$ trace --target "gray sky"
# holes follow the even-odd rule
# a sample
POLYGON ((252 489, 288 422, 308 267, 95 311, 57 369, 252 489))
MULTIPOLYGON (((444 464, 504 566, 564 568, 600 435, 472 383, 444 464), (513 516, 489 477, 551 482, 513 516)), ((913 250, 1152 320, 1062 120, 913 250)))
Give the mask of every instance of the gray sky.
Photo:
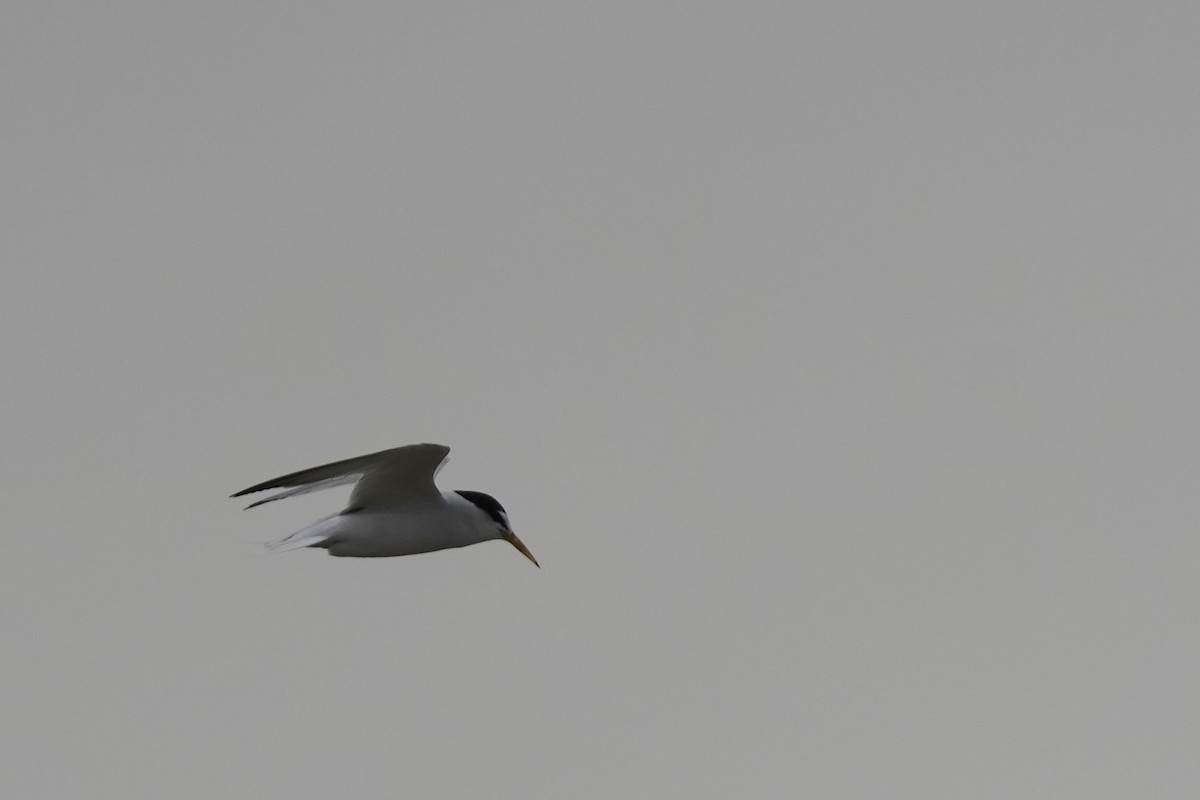
POLYGON ((0 789, 15 798, 354 798, 434 797, 1195 798, 1200 790, 1200 643, 1197 631, 1200 274, 1198 11, 1180 3, 271 3, 9 3, 0 32, 3 139, 0 456, 7 533, 0 568, 0 789), (344 501, 338 490, 244 513, 228 493, 282 472, 418 440, 455 448, 441 485, 496 494, 544 568, 539 572, 503 542, 413 558, 355 561, 313 551, 263 557, 251 543, 287 534, 344 501))

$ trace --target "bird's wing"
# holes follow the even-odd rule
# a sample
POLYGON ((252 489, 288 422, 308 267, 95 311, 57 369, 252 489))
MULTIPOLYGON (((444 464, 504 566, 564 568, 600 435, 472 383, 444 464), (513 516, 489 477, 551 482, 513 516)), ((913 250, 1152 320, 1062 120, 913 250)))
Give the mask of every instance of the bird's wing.
MULTIPOLYGON (((284 491, 258 500, 246 506, 247 510, 266 503, 286 498, 309 493, 324 489, 356 482, 361 477, 357 472, 345 475, 331 478, 297 486, 284 491)), ((232 496, 237 497, 252 491, 246 490, 232 496)))
POLYGON ((449 447, 433 444, 414 444, 348 459, 296 472, 257 484, 231 496, 236 497, 270 489, 283 488, 287 490, 250 504, 249 508, 269 502, 347 483, 358 482, 350 498, 349 507, 363 507, 377 505, 393 505, 440 497, 434 481, 434 476, 449 452, 449 447))

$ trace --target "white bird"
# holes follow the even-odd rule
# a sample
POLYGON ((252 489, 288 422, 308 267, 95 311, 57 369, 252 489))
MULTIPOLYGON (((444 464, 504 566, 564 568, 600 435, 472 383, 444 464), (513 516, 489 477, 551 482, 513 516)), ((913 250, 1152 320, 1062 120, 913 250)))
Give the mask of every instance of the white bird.
POLYGON ((275 552, 308 547, 325 548, 331 556, 380 557, 409 555, 465 546, 496 539, 505 539, 538 567, 536 559, 512 530, 505 509, 490 495, 472 491, 440 492, 433 480, 449 454, 449 447, 435 444, 413 444, 310 468, 269 480, 235 493, 232 498, 279 487, 287 490, 254 502, 245 508, 334 486, 356 482, 345 510, 320 520, 266 547, 275 552))

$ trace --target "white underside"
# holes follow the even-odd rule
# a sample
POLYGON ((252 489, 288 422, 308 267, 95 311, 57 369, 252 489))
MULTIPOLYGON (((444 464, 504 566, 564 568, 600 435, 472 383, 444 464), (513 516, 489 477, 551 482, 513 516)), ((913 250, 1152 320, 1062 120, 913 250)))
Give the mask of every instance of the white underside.
POLYGON ((334 515, 323 519, 281 540, 268 544, 268 549, 278 552, 308 547, 325 548, 331 555, 349 557, 385 557, 409 555, 465 546, 502 537, 499 528, 472 504, 456 494, 443 494, 440 502, 394 508, 367 509, 334 515))

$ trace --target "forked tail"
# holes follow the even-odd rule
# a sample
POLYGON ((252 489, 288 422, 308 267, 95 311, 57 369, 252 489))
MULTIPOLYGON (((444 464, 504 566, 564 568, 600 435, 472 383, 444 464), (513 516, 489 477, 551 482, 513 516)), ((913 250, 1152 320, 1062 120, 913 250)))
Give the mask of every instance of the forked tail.
POLYGON ((309 547, 319 547, 324 545, 330 540, 337 529, 337 517, 341 515, 336 514, 320 520, 282 539, 272 542, 265 543, 265 548, 271 552, 282 552, 309 547))

